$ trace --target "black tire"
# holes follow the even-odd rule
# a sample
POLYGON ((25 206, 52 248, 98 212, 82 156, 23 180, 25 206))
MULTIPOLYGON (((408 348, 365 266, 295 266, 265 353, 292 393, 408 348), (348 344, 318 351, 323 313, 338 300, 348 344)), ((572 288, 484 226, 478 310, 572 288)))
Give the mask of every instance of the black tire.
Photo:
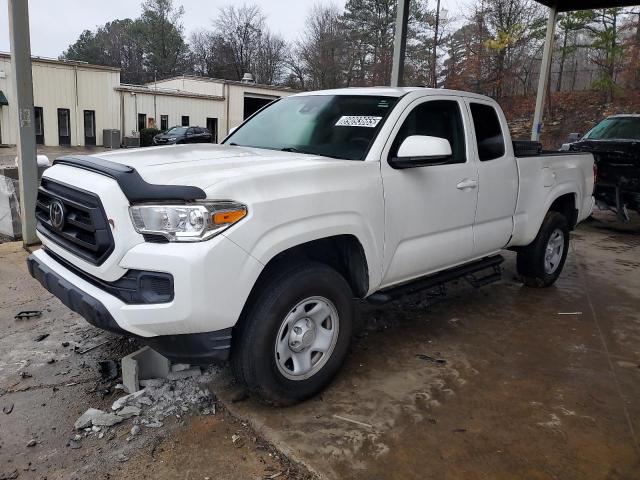
POLYGON ((545 288, 554 284, 562 272, 567 256, 569 245, 569 230, 566 218, 558 212, 550 211, 546 215, 536 239, 529 245, 519 250, 517 256, 517 269, 525 285, 536 288, 545 288), (554 264, 554 270, 550 272, 545 269, 545 258, 547 251, 547 247, 552 235, 559 230, 563 235, 563 249, 560 261, 554 264))
POLYGON ((329 384, 342 365, 347 353, 351 339, 354 310, 354 305, 351 288, 342 275, 325 264, 309 261, 286 268, 279 268, 269 274, 265 280, 260 282, 259 289, 234 330, 231 357, 231 366, 236 379, 264 401, 277 405, 289 405, 309 398, 319 393, 329 384), (305 380, 291 380, 281 372, 275 352, 276 341, 282 324, 289 313, 301 302, 313 297, 321 297, 329 300, 333 305, 338 316, 338 331, 333 350, 318 371, 305 380))

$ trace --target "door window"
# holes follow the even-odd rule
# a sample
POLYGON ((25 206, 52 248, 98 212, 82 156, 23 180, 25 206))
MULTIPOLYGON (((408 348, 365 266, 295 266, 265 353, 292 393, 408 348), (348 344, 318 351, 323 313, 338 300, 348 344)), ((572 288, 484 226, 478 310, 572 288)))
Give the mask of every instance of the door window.
POLYGON ((35 126, 36 144, 44 144, 44 137, 43 114, 43 107, 34 107, 35 126))
POLYGON ((471 103, 470 106, 475 130, 478 152, 479 157, 481 161, 488 161, 503 157, 505 154, 505 142, 499 117, 494 107, 485 104, 471 103))
POLYGON ((95 111, 89 110, 84 110, 84 134, 86 138, 95 138, 96 134, 95 121, 95 111))
POLYGON ((466 163, 466 151, 464 126, 458 101, 448 100, 436 100, 426 102, 419 105, 407 116, 395 139, 390 152, 390 156, 395 157, 400 146, 407 137, 416 135, 437 137, 447 139, 451 146, 453 155, 448 164, 466 163))

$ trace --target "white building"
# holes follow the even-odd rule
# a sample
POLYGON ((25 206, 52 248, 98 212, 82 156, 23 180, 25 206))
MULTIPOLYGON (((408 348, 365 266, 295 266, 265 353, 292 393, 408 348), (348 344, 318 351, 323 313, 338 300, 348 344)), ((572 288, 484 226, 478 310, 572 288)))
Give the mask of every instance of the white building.
MULTIPOLYGON (((103 129, 118 129, 122 138, 137 135, 142 128, 153 126, 162 130, 178 125, 189 125, 206 127, 211 131, 216 141, 224 138, 230 129, 238 125, 247 117, 272 100, 294 93, 292 89, 216 79, 187 76, 176 77, 144 85, 128 85, 120 83, 120 69, 79 63, 34 57, 32 61, 34 99, 34 118, 37 143, 49 146, 67 145, 72 146, 103 145, 103 129)), ((0 144, 15 144, 17 140, 17 110, 11 72, 11 60, 8 54, 0 53, 0 144)))

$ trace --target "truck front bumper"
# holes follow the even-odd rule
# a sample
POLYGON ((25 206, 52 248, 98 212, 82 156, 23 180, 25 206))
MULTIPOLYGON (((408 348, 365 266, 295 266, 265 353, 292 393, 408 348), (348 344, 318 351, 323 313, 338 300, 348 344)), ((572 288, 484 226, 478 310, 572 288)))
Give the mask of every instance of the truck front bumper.
MULTIPOLYGON (((230 278, 248 283, 246 278, 241 279, 237 270, 235 277, 226 277, 226 262, 218 262, 217 274, 215 279, 199 273, 213 271, 206 266, 206 256, 198 259, 199 255, 187 256, 178 261, 177 251, 172 251, 173 247, 166 248, 167 255, 158 255, 165 245, 140 245, 128 253, 129 267, 152 271, 161 258, 165 270, 173 275, 175 284, 175 296, 170 302, 155 304, 128 304, 82 276, 41 249, 30 255, 27 261, 30 274, 69 308, 83 316, 88 322, 99 328, 127 336, 136 337, 172 360, 196 364, 205 364, 227 359, 230 351, 232 326, 236 323, 248 292, 233 290, 238 287, 230 278)), ((251 265, 249 277, 257 276, 260 270, 257 263, 230 241, 222 238, 220 250, 226 251, 225 259, 238 260, 240 256, 244 262, 237 262, 234 267, 251 265)))

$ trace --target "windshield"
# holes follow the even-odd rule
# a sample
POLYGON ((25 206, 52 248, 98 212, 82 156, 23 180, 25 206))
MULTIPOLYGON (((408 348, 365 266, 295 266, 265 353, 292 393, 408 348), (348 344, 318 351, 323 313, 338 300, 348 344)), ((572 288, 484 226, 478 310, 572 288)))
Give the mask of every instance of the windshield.
POLYGON ((180 126, 181 127, 173 127, 166 132, 167 135, 177 136, 182 135, 184 135, 188 129, 188 127, 184 127, 180 126))
POLYGON ((606 119, 600 123, 584 137, 588 140, 640 140, 640 117, 614 117, 606 119))
POLYGON ((226 139, 225 144, 313 154, 349 160, 363 160, 384 121, 396 103, 396 98, 376 96, 322 95, 287 97, 270 105, 260 112, 226 139))

